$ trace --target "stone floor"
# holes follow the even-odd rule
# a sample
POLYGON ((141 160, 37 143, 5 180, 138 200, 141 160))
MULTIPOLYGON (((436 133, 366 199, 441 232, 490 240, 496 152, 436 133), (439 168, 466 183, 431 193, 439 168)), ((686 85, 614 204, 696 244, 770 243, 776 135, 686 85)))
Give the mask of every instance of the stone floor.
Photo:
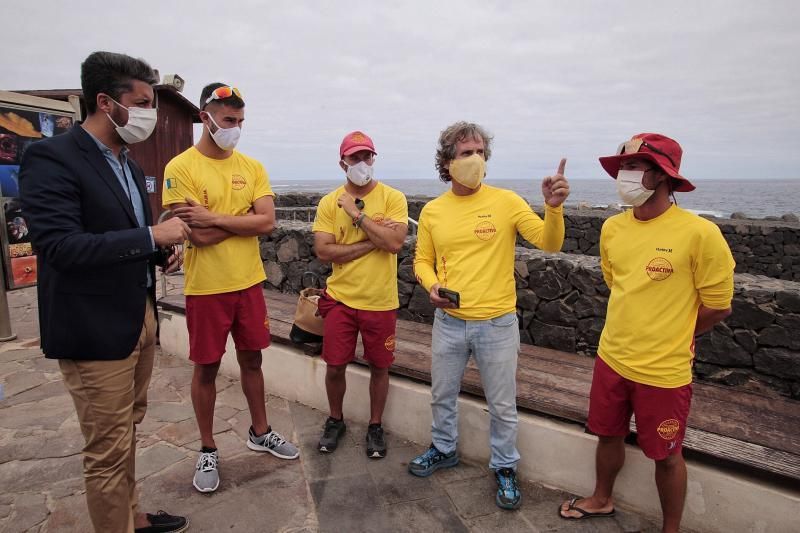
MULTIPOLYGON (((246 403, 236 380, 219 376, 215 427, 222 481, 218 492, 208 495, 196 493, 191 484, 199 441, 189 395, 191 366, 184 360, 158 352, 151 387, 148 413, 138 432, 137 477, 140 481, 142 508, 151 512, 160 509, 190 517, 192 531, 360 532, 365 531, 419 532, 484 531, 570 531, 579 532, 658 531, 654 524, 632 513, 619 512, 617 517, 571 522, 558 518, 557 505, 569 495, 531 483, 523 484, 524 502, 520 511, 500 511, 494 504, 495 484, 487 466, 468 462, 425 479, 413 477, 406 472, 407 462, 423 449, 423 443, 413 443, 394 437, 388 427, 389 456, 383 460, 369 460, 364 451, 365 424, 350 420, 343 444, 334 454, 320 455, 315 448, 326 413, 276 397, 267 397, 268 413, 273 427, 298 444, 301 450, 300 460, 287 461, 249 451, 244 444, 249 423, 246 403)), ((0 532, 91 532, 86 510, 81 472, 82 439, 71 400, 64 389, 56 363, 43 357, 38 347, 35 290, 27 289, 8 294, 15 340, 0 344, 0 382, 4 388, 0 409, 0 532)))

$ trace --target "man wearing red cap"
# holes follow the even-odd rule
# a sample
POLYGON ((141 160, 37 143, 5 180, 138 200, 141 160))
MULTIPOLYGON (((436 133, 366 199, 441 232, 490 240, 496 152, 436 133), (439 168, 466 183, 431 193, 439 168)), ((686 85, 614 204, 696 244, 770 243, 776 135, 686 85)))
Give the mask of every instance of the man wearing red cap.
POLYGON ((624 438, 629 432, 630 415, 635 414, 638 444, 646 456, 655 461, 655 477, 662 507, 664 532, 678 532, 686 494, 687 472, 681 450, 690 406, 694 336, 704 333, 731 313, 734 262, 728 246, 716 224, 682 209, 669 200, 674 191, 690 192, 696 188, 679 173, 682 151, 678 143, 660 134, 643 133, 622 144, 614 156, 600 158, 601 165, 616 181, 620 198, 633 209, 607 219, 599 236, 603 277, 611 290, 606 320, 595 361, 587 428, 599 438, 596 455, 596 487, 591 497, 563 502, 559 515, 570 520, 614 515, 613 484, 625 458, 624 438))
POLYGON ((386 456, 386 446, 381 421, 388 393, 388 369, 394 360, 396 311, 399 306, 397 283, 397 253, 402 248, 407 231, 408 210, 405 196, 400 192, 374 179, 373 165, 376 153, 372 140, 362 132, 356 131, 346 135, 340 146, 340 167, 346 174, 346 182, 320 200, 313 228, 315 239, 315 253, 320 260, 333 263, 333 271, 327 282, 327 288, 319 302, 320 314, 325 318, 322 357, 327 364, 326 387, 330 410, 318 447, 321 452, 333 452, 346 429, 343 417, 343 401, 346 388, 346 365, 354 359, 357 337, 361 333, 365 358, 370 364, 370 418, 366 439, 367 457, 382 458, 386 456))

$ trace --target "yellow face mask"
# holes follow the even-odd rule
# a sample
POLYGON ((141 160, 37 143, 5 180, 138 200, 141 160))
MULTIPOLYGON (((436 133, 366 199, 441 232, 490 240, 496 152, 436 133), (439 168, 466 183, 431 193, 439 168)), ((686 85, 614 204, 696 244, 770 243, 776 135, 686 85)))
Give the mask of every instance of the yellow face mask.
POLYGON ((450 176, 460 184, 471 189, 477 188, 485 176, 486 163, 482 155, 476 153, 468 157, 454 160, 450 163, 449 170, 450 176))

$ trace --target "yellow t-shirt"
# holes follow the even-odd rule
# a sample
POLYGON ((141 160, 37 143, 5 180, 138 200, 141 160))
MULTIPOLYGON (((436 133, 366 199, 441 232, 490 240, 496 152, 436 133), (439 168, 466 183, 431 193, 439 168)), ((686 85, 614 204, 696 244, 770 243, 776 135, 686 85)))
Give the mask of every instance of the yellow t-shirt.
MULTIPOLYGON (((194 146, 170 160, 165 169, 162 202, 164 207, 179 203, 185 203, 188 196, 215 213, 238 216, 246 214, 256 200, 265 196, 273 196, 266 171, 261 163, 236 151, 223 161, 203 156, 194 146)), ((185 249, 185 281, 184 294, 189 295, 203 295, 230 292, 247 288, 264 281, 266 277, 260 255, 258 236, 232 236, 217 244, 200 247, 193 246, 187 241, 185 249)))
POLYGON ((482 184, 480 189, 472 195, 458 196, 449 190, 427 204, 421 211, 414 264, 415 273, 420 284, 429 292, 435 283, 460 293, 460 308, 444 310, 450 314, 463 320, 486 320, 516 311, 516 295, 514 275, 515 246, 517 233, 536 246, 546 251, 559 251, 564 239, 563 209, 546 206, 544 222, 525 201, 514 192, 482 184))
MULTIPOLYGON (((392 310, 399 307, 397 276, 397 258, 396 254, 376 249, 361 257, 343 264, 333 264, 333 271, 327 282, 327 293, 334 299, 354 309, 376 311, 392 310)), ((346 191, 343 185, 320 199, 313 227, 313 232, 324 232, 334 235, 336 244, 352 244, 367 240, 365 232, 353 226, 352 219, 337 204, 338 198, 346 191)), ((375 188, 362 198, 365 207, 360 211, 377 223, 384 219, 389 219, 407 224, 408 210, 406 199, 403 193, 379 182, 375 188)))
POLYGON ((712 309, 726 309, 730 307, 733 293, 733 271, 735 264, 729 248, 718 227, 713 223, 673 205, 665 213, 649 221, 636 220, 632 210, 611 217, 604 223, 600 238, 601 265, 606 283, 611 290, 605 324, 597 353, 617 373, 635 382, 666 388, 680 387, 692 382, 693 337, 700 304, 712 309))

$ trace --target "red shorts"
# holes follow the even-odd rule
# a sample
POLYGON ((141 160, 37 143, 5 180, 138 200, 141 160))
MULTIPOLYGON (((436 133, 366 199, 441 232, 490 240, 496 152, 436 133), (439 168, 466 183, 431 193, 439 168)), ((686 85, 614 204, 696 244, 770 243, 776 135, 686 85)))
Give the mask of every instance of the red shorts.
POLYGON ((654 460, 662 460, 681 451, 692 397, 692 384, 674 388, 664 388, 634 382, 619 375, 598 356, 596 356, 590 395, 590 403, 587 427, 591 433, 601 436, 628 436, 631 415, 635 414, 638 444, 646 456, 654 460))
POLYGON ((396 310, 380 311, 357 310, 349 307, 324 293, 319 301, 318 308, 324 320, 324 329, 322 357, 327 364, 335 366, 347 364, 354 359, 358 334, 361 334, 364 351, 364 358, 375 368, 388 368, 394 360, 396 321, 396 310))
POLYGON ((261 283, 246 289, 224 293, 205 295, 186 295, 186 315, 190 344, 190 360, 198 364, 213 364, 220 361, 224 353, 229 332, 232 336, 237 350, 254 351, 266 348, 270 343, 269 320, 261 283))

